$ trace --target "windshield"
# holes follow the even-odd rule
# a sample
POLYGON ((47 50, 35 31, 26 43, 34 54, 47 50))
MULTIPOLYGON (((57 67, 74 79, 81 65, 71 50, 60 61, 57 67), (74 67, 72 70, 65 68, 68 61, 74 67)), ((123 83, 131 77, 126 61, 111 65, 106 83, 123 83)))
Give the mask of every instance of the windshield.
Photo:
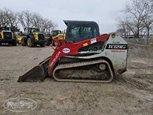
POLYGON ((94 38, 97 37, 97 29, 94 27, 89 26, 85 25, 87 26, 72 26, 70 29, 70 30, 68 34, 69 38, 73 39, 73 41, 78 41, 85 40, 90 38, 94 38))
POLYGON ((9 27, 0 27, 0 31, 5 30, 9 30, 9 27))
POLYGON ((52 36, 55 36, 59 34, 61 34, 63 33, 59 30, 54 30, 56 31, 52 31, 52 36))

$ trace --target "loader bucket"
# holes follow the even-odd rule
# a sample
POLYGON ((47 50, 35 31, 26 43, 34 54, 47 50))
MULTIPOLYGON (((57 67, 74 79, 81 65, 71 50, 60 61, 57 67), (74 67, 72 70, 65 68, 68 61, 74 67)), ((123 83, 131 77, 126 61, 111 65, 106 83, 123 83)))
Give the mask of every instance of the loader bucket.
POLYGON ((46 77, 44 68, 42 67, 44 66, 38 66, 40 65, 36 66, 26 73, 24 75, 20 76, 18 80, 16 81, 19 82, 32 82, 43 81, 45 78, 46 77))

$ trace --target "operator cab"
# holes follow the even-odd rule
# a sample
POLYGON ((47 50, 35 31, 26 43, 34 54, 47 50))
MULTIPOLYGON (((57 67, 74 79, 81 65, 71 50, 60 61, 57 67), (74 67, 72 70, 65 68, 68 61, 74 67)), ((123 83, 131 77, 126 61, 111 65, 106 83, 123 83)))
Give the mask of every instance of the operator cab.
POLYGON ((73 42, 77 42, 92 38, 94 38, 100 35, 99 30, 99 28, 96 22, 92 21, 76 21, 64 20, 65 24, 67 25, 66 36, 66 40, 72 41, 73 42))
MULTIPOLYGON (((66 38, 65 39, 69 41, 72 41, 73 43, 89 39, 95 38, 99 36, 100 36, 99 29, 99 27, 97 23, 93 21, 73 21, 68 20, 64 21, 67 26, 66 34, 66 38)), ((100 41, 102 42, 95 43, 88 46, 87 46, 80 48, 78 52, 83 53, 83 52, 87 53, 88 52, 93 53, 97 52, 96 53, 102 50, 105 43, 105 41, 100 41)))
POLYGON ((41 29, 37 28, 31 27, 33 28, 26 28, 24 29, 25 33, 31 33, 36 32, 40 32, 40 30, 41 29))
POLYGON ((34 32, 40 32, 39 28, 28 28, 28 31, 33 33, 34 32))

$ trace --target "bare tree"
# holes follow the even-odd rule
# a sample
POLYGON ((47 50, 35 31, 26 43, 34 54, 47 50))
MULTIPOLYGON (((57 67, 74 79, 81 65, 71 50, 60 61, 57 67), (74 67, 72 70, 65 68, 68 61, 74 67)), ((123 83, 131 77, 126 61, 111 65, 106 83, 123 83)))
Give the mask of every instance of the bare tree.
POLYGON ((23 27, 23 29, 24 29, 28 27, 36 27, 40 28, 40 30, 45 32, 49 32, 58 25, 55 24, 50 20, 43 18, 40 14, 36 13, 32 13, 29 11, 24 11, 15 13, 11 10, 6 8, 3 10, 0 9, 0 25, 6 25, 12 28, 13 30, 17 28, 19 25, 23 27))
POLYGON ((32 26, 34 26, 40 28, 40 24, 42 19, 42 16, 38 15, 40 14, 35 13, 33 14, 32 15, 32 26))
POLYGON ((52 30, 56 27, 58 26, 55 24, 50 20, 46 19, 42 19, 41 26, 42 31, 49 33, 52 31, 50 30, 52 30))
POLYGON ((32 15, 28 10, 26 11, 22 11, 22 12, 18 14, 18 18, 23 28, 25 29, 25 27, 29 27, 32 26, 32 15))
POLYGON ((55 28, 56 26, 51 20, 45 19, 39 14, 37 13, 31 13, 28 11, 23 11, 20 13, 18 13, 18 18, 23 28, 33 26, 33 27, 37 27, 40 28, 41 31, 46 32, 50 32, 51 28, 55 28))
POLYGON ((18 25, 19 23, 17 19, 17 14, 12 11, 12 10, 5 8, 4 10, 0 10, 0 25, 2 25, 9 26, 12 31, 17 31, 18 29, 18 25))
POLYGON ((25 25, 23 13, 18 12, 18 19, 24 30, 26 27, 26 25, 25 25))
POLYGON ((149 2, 147 3, 146 1, 145 5, 146 9, 146 12, 143 18, 143 23, 145 27, 147 35, 146 38, 147 36, 147 45, 149 41, 150 40, 148 40, 150 32, 151 27, 153 23, 153 16, 152 18, 153 14, 153 5, 152 4, 153 2, 149 2))
POLYGON ((17 14, 10 10, 11 9, 6 9, 5 7, 5 9, 0 11, 0 23, 3 24, 7 25, 8 26, 17 26, 18 23, 17 18, 17 14))
POLYGON ((121 22, 123 23, 124 21, 124 25, 126 29, 132 32, 135 37, 139 37, 141 31, 143 31, 148 25, 149 23, 149 28, 153 21, 151 18, 152 16, 152 5, 150 4, 150 0, 130 0, 132 1, 126 4, 124 9, 121 11, 124 12, 125 16, 123 17, 126 17, 122 19, 119 23, 121 22))
POLYGON ((6 22, 4 12, 3 10, 0 10, 0 25, 6 24, 6 22))

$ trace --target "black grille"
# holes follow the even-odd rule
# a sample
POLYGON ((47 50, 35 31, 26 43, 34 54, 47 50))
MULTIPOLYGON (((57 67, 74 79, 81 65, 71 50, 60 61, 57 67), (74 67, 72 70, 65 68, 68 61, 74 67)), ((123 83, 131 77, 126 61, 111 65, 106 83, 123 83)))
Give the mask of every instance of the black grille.
POLYGON ((12 33, 10 32, 3 32, 4 36, 4 39, 12 39, 12 33))
POLYGON ((43 34, 39 34, 38 37, 39 40, 44 40, 45 38, 43 34))

